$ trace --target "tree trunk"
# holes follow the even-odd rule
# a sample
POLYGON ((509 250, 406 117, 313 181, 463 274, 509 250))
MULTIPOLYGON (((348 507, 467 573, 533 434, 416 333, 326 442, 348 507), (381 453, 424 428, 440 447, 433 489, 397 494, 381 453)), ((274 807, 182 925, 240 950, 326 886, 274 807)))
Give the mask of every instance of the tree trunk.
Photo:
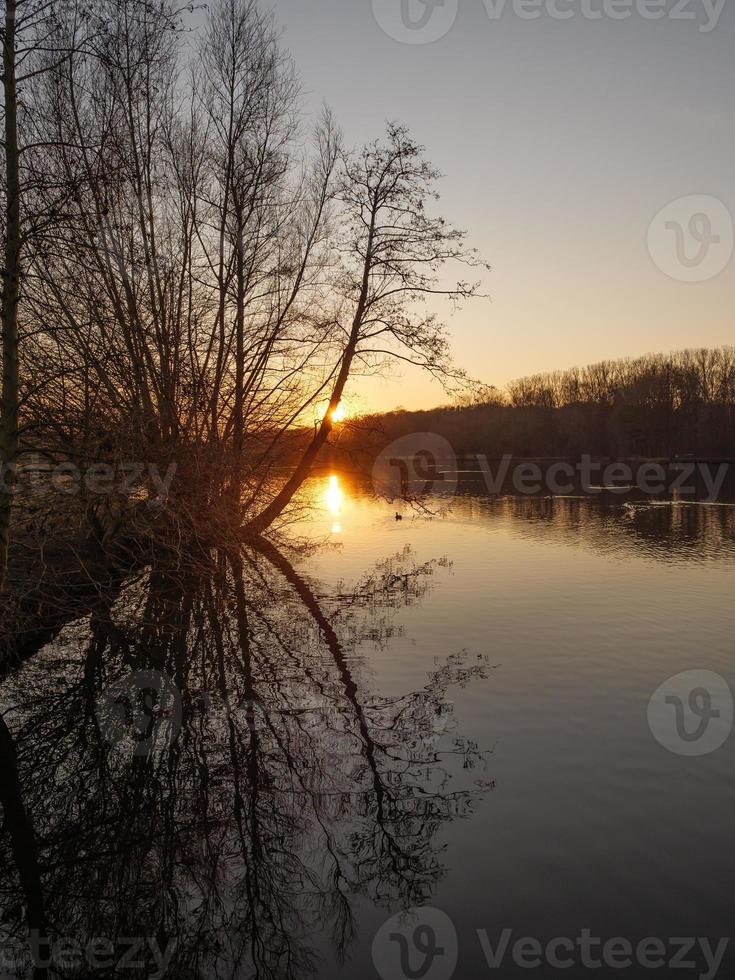
POLYGON ((360 337, 360 332, 368 303, 369 288, 373 257, 373 248, 377 215, 377 200, 373 205, 360 294, 347 346, 342 357, 341 366, 330 400, 327 410, 317 431, 292 475, 270 504, 258 515, 246 524, 243 530, 246 538, 261 535, 284 511, 309 475, 321 449, 327 440, 333 425, 333 413, 339 405, 347 382, 360 337))
POLYGON ((242 460, 244 444, 244 395, 245 355, 244 332, 245 308, 245 282, 244 249, 242 218, 242 209, 238 200, 238 216, 236 270, 236 346, 233 451, 233 464, 232 481, 233 495, 238 501, 241 493, 242 467, 242 460))
POLYGON ((327 410, 317 431, 292 475, 270 504, 258 515, 245 525, 245 536, 249 538, 260 534, 277 519, 289 504, 302 484, 308 477, 321 449, 325 443, 332 429, 332 416, 340 401, 350 370, 355 351, 355 346, 348 346, 342 360, 342 366, 327 410))
POLYGON ((0 801, 4 814, 4 827, 9 833, 14 860, 26 906, 27 920, 34 963, 33 980, 46 980, 48 973, 49 950, 42 884, 36 840, 32 824, 23 802, 14 743, 4 719, 0 715, 0 801))
POLYGON ((16 58, 16 0, 7 0, 3 51, 5 110, 6 215, 6 239, 3 274, 2 313, 2 344, 3 348, 2 397, 0 413, 0 465, 2 472, 0 483, 0 592, 4 591, 7 575, 9 539, 13 490, 16 481, 15 468, 18 444, 19 363, 18 358, 18 310, 20 291, 20 188, 17 125, 16 58))

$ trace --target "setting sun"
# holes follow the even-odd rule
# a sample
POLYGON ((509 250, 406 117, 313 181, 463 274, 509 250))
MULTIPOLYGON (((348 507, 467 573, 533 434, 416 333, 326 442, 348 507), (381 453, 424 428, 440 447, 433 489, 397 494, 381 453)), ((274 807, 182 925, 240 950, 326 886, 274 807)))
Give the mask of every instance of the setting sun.
POLYGON ((347 412, 344 405, 341 401, 337 406, 332 413, 332 422, 339 423, 345 420, 347 416, 347 412))

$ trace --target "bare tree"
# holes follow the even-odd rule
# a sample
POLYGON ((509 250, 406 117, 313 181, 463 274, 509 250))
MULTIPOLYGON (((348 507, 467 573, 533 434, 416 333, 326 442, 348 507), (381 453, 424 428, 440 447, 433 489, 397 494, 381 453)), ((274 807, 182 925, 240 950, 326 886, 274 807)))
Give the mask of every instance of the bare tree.
POLYGON ((0 417, 0 464, 3 478, 0 490, 0 591, 3 591, 7 570, 9 535, 13 486, 15 482, 14 468, 18 445, 18 410, 19 388, 18 345, 18 311, 21 283, 20 167, 18 137, 18 85, 16 65, 18 54, 16 21, 18 10, 17 0, 7 0, 3 33, 3 60, 5 181, 6 185, 5 216, 5 245, 2 299, 2 343, 3 347, 2 398, 0 417))
POLYGON ((333 418, 355 365, 368 365, 377 358, 396 358, 424 368, 443 381, 461 376, 452 367, 444 328, 422 305, 428 297, 444 297, 456 302, 476 295, 479 284, 461 281, 451 286, 441 286, 438 276, 445 263, 456 262, 471 266, 483 266, 475 252, 466 250, 464 233, 449 226, 443 218, 429 214, 438 174, 424 158, 424 148, 413 142, 406 128, 390 123, 385 140, 372 143, 355 154, 344 155, 339 187, 340 223, 344 230, 337 244, 342 260, 335 284, 334 318, 339 344, 333 370, 334 379, 326 411, 312 439, 290 477, 270 503, 245 525, 246 534, 260 534, 282 514, 308 475, 333 426, 333 418))
POLYGON ((86 0, 73 0, 62 6, 64 19, 75 26, 65 37, 59 32, 60 14, 58 0, 7 0, 1 33, 3 49, 4 170, 2 220, 4 235, 2 287, 2 398, 0 414, 0 592, 4 590, 7 568, 13 491, 17 483, 16 468, 20 446, 19 416, 22 405, 21 371, 20 367, 25 340, 19 318, 20 297, 27 296, 29 269, 39 238, 59 220, 61 205, 68 193, 68 186, 61 186, 47 167, 49 147, 40 129, 35 98, 48 73, 59 70, 84 42, 89 30, 90 14, 86 0))
MULTIPOLYGON (((206 540, 258 535, 284 514, 330 436, 334 413, 353 375, 377 370, 393 359, 419 366, 448 383, 462 379, 451 365, 444 327, 430 311, 434 302, 457 302, 476 294, 477 283, 446 281, 446 264, 483 265, 457 232, 435 213, 437 175, 405 128, 390 124, 385 138, 351 154, 342 150, 340 131, 327 110, 317 122, 310 142, 299 109, 294 67, 280 46, 276 24, 253 0, 215 0, 185 75, 182 71, 182 22, 174 0, 90 0, 91 40, 80 47, 76 17, 59 15, 55 43, 69 54, 52 62, 32 86, 39 138, 33 165, 47 177, 37 190, 38 205, 57 218, 34 236, 25 293, 29 334, 24 356, 39 382, 22 388, 30 438, 46 452, 85 462, 121 463, 126 458, 179 469, 168 507, 156 511, 156 529, 192 532, 206 540)), ((132 494, 127 519, 136 521, 149 488, 143 478, 132 494)))

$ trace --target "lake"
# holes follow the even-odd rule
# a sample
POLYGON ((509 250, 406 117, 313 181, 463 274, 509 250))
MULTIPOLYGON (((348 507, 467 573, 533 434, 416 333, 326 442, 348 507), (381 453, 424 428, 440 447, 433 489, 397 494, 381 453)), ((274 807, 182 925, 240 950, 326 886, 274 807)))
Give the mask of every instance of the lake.
POLYGON ((735 885, 735 745, 726 701, 733 686, 735 508, 726 504, 636 500, 610 494, 563 497, 489 496, 477 485, 418 509, 380 499, 346 474, 327 473, 312 480, 303 499, 311 508, 287 533, 308 546, 221 557, 206 575, 161 567, 128 583, 112 606, 68 627, 0 687, 0 700, 17 750, 20 800, 36 834, 35 860, 19 808, 1 840, 0 927, 7 976, 25 976, 24 917, 29 895, 41 895, 55 944, 47 956, 73 976, 259 977, 339 980, 507 976, 640 976, 682 967, 688 977, 727 975, 735 885), (385 923, 404 909, 429 909, 385 923))

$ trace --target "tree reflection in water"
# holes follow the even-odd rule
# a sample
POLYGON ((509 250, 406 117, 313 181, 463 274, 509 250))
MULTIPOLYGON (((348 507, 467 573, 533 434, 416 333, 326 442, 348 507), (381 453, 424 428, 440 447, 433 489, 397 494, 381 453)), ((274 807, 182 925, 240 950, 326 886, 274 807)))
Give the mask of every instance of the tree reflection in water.
MULTIPOLYGON (((365 637, 383 644, 393 632, 392 611, 425 595, 437 564, 414 566, 408 551, 383 564, 354 591, 335 600, 320 599, 283 554, 264 542, 262 551, 220 556, 208 573, 155 569, 127 588, 108 613, 65 629, 57 641, 29 662, 1 688, 6 727, 0 749, 4 776, 0 940, 4 951, 18 950, 18 976, 29 973, 28 930, 47 931, 53 943, 66 936, 83 945, 100 936, 116 946, 107 971, 92 970, 84 956, 54 966, 71 975, 112 975, 127 938, 147 937, 172 954, 167 973, 177 977, 307 977, 318 973, 317 935, 344 958, 355 934, 354 901, 360 897, 392 909, 426 901, 443 872, 437 840, 441 825, 471 812, 473 800, 487 789, 481 750, 451 729, 447 689, 485 675, 485 661, 455 655, 436 668, 423 689, 398 698, 372 694, 355 648, 365 637), (110 744, 108 728, 100 722, 100 694, 134 671, 157 671, 173 679, 181 695, 181 725, 177 736, 145 755, 110 744)), ((149 975, 159 969, 149 945, 136 954, 140 969, 125 969, 124 976, 149 975)))

